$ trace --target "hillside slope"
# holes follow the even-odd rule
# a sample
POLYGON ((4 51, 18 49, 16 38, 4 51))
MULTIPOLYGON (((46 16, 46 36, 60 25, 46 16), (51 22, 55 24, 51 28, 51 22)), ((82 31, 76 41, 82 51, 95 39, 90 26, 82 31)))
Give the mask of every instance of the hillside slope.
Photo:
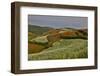
POLYGON ((87 34, 88 30, 86 29, 77 29, 67 28, 55 29, 47 27, 33 26, 31 26, 29 27, 28 40, 29 38, 28 43, 28 59, 31 60, 41 60, 56 59, 67 59, 82 58, 86 58, 88 57, 87 52, 88 52, 87 48, 88 44, 87 46, 88 42, 87 40, 88 36, 88 32, 87 34))
POLYGON ((29 60, 44 60, 59 59, 67 59, 82 58, 87 58, 88 57, 87 53, 88 55, 87 50, 87 40, 81 39, 61 39, 61 40, 54 43, 53 42, 53 46, 48 48, 49 49, 46 49, 41 52, 33 54, 29 54, 29 60))
POLYGON ((42 27, 34 25, 28 25, 28 32, 31 32, 36 34, 37 35, 41 35, 45 32, 49 31, 50 30, 54 28, 46 27, 42 27))

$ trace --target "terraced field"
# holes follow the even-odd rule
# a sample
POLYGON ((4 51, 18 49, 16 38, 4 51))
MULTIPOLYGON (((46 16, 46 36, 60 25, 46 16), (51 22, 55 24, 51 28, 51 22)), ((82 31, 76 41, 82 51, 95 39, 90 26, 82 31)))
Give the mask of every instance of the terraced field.
POLYGON ((83 58, 87 58, 88 56, 88 52, 87 48, 88 44, 87 46, 87 40, 85 39, 62 39, 58 41, 57 41, 52 44, 52 47, 47 48, 43 50, 40 52, 36 53, 28 54, 28 60, 51 60, 54 59, 52 60, 57 59, 70 59, 83 58))

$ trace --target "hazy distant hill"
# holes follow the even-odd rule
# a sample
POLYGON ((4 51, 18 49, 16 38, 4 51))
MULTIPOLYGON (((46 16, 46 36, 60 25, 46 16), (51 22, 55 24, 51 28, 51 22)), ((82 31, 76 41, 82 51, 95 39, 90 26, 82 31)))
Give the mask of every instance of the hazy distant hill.
POLYGON ((37 35, 41 35, 45 32, 49 31, 50 30, 54 28, 46 27, 42 27, 34 25, 28 25, 28 32, 31 32, 36 34, 37 35))

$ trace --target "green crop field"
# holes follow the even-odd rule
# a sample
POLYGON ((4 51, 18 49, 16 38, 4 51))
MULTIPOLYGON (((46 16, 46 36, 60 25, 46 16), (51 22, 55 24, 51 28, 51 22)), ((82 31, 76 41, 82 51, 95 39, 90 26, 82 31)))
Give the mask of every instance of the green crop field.
POLYGON ((60 59, 70 59, 83 58, 87 58, 88 56, 88 52, 87 48, 88 44, 86 39, 61 39, 61 40, 54 42, 51 47, 45 49, 41 51, 42 52, 28 54, 28 60, 45 60, 60 59))

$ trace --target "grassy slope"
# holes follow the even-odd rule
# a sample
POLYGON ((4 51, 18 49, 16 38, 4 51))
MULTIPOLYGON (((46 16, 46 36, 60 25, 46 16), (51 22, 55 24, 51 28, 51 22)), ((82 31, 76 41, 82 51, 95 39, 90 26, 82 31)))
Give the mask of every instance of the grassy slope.
POLYGON ((53 46, 48 48, 49 49, 46 49, 41 52, 33 54, 29 54, 29 58, 28 56, 29 60, 43 60, 58 59, 66 59, 81 58, 87 58, 87 40, 81 39, 62 39, 59 41, 55 41, 57 42, 53 43, 53 46))
POLYGON ((48 31, 49 30, 54 29, 52 28, 47 27, 43 27, 32 25, 28 25, 28 32, 31 32, 37 34, 35 35, 39 35, 43 34, 43 33, 48 31))

